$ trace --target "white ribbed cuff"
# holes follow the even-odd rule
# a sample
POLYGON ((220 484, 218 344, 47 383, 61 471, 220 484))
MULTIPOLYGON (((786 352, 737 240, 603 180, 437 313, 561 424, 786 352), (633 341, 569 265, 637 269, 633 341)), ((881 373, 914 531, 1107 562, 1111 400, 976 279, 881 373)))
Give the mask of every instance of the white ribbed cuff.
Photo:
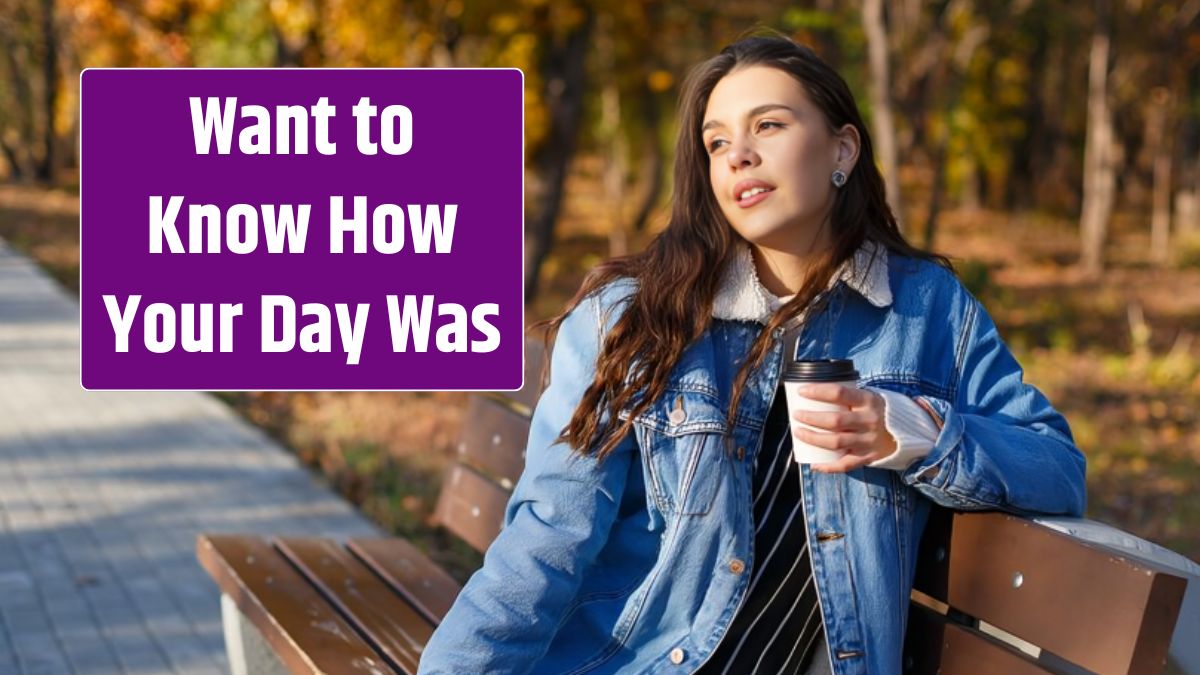
POLYGON ((885 428, 896 440, 897 448, 893 453, 869 464, 870 467, 902 471, 918 460, 929 454, 936 442, 940 432, 939 427, 921 405, 905 395, 881 389, 869 388, 883 397, 885 404, 885 428))

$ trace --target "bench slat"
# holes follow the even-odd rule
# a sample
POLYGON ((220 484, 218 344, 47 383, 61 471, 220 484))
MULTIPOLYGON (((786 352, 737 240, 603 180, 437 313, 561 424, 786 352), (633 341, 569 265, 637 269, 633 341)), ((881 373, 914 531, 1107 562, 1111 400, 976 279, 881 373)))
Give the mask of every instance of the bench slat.
POLYGON ((439 624, 450 608, 461 589, 458 583, 408 541, 401 539, 350 539, 346 547, 386 582, 396 592, 404 597, 434 625, 439 624))
POLYGON ((947 675, 1044 675, 1047 671, 1032 658, 977 631, 951 622, 945 617, 913 602, 910 611, 906 642, 905 672, 947 675))
POLYGON ((331 607, 323 596, 267 541, 258 537, 215 535, 200 535, 197 544, 197 555, 202 565, 269 643, 292 673, 362 673, 375 674, 392 670, 393 666, 384 662, 375 650, 331 607))
POLYGON ((336 542, 328 539, 285 538, 277 540, 277 546, 297 567, 355 626, 374 645, 407 673, 415 673, 424 647, 433 634, 433 624, 397 594, 368 568, 336 542))
POLYGON ((524 452, 529 430, 529 419, 490 399, 480 396, 471 396, 469 400, 459 441, 456 447, 459 461, 465 462, 498 479, 502 487, 512 490, 524 467, 524 452))
POLYGON ((495 396, 506 399, 517 406, 526 417, 530 416, 542 390, 541 383, 541 377, 545 354, 545 346, 541 339, 536 337, 527 337, 524 346, 524 385, 521 390, 513 392, 496 392, 495 396))
POLYGON ((1160 673, 1187 582, 1158 568, 1086 544, 1033 522, 1001 513, 959 513, 950 518, 935 511, 923 542, 916 589, 970 616, 978 618, 1091 671, 1109 673, 1160 673), (1150 606, 1163 611, 1146 612, 1150 606))
POLYGON ((485 551, 501 530, 505 509, 511 494, 466 465, 456 464, 451 468, 440 495, 434 518, 441 525, 464 540, 479 551, 485 551))

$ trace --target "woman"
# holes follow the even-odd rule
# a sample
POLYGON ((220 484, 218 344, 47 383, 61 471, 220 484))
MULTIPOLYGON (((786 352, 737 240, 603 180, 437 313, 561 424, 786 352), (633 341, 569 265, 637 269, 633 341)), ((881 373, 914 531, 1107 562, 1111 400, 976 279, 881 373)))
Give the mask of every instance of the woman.
POLYGON ((906 244, 887 205, 867 130, 844 81, 807 48, 781 38, 751 38, 732 45, 694 71, 683 91, 671 221, 645 252, 599 265, 551 329, 557 332, 548 384, 533 418, 525 468, 507 510, 505 527, 424 651, 421 673, 799 672, 898 673, 917 545, 931 506, 1079 515, 1084 509, 1084 461, 1062 417, 1029 385, 980 304, 958 283, 945 261, 906 244), (782 360, 789 349, 799 358, 852 358, 860 376, 860 389, 811 384, 805 395, 846 405, 844 413, 796 413, 813 428, 798 439, 846 453, 828 465, 797 465, 792 459, 786 407, 778 390, 782 360))

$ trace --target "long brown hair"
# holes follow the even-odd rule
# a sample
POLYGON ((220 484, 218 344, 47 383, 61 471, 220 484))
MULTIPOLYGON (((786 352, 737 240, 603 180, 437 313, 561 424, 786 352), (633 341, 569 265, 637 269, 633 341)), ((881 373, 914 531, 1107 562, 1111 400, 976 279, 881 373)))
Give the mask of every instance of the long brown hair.
POLYGON ((579 452, 605 458, 630 430, 633 419, 663 394, 671 371, 685 349, 710 326, 713 301, 723 272, 743 240, 731 227, 721 211, 709 182, 709 157, 701 139, 701 127, 710 94, 719 80, 739 67, 762 65, 777 68, 795 77, 834 131, 850 123, 858 130, 861 151, 845 185, 837 191, 831 214, 831 246, 818 258, 797 294, 775 313, 753 343, 734 380, 728 419, 732 421, 750 372, 759 366, 771 348, 773 331, 810 304, 841 265, 868 239, 904 256, 931 259, 948 266, 947 259, 916 249, 904 240, 886 200, 884 182, 876 166, 871 139, 846 82, 811 50, 784 37, 743 38, 693 69, 681 91, 671 214, 667 227, 641 252, 604 261, 590 272, 563 313, 541 324, 550 342, 568 313, 584 300, 618 278, 631 278, 638 282, 626 308, 601 345, 594 378, 558 439, 579 452), (617 413, 628 409, 630 413, 623 421, 617 413))

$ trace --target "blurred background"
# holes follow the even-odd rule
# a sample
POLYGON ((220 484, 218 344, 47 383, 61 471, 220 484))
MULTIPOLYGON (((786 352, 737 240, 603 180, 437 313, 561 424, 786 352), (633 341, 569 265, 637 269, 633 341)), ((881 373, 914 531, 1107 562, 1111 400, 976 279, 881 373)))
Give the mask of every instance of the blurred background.
MULTIPOLYGON (((689 67, 752 29, 771 28, 809 44, 846 77, 870 123, 892 203, 910 240, 953 256, 960 276, 988 307, 1033 382, 1066 414, 1089 461, 1090 516, 1200 559, 1200 193, 1200 0, 849 0, 768 1, 400 0, 0 0, 0 235, 76 293, 78 278, 78 75, 86 67, 517 67, 525 72, 527 316, 531 322, 557 313, 599 259, 639 249, 663 224, 670 190, 677 90, 689 67)), ((459 393, 241 392, 219 395, 249 420, 268 430, 382 526, 414 539, 461 577, 479 561, 428 526, 441 474, 450 457, 464 397, 459 393)))

